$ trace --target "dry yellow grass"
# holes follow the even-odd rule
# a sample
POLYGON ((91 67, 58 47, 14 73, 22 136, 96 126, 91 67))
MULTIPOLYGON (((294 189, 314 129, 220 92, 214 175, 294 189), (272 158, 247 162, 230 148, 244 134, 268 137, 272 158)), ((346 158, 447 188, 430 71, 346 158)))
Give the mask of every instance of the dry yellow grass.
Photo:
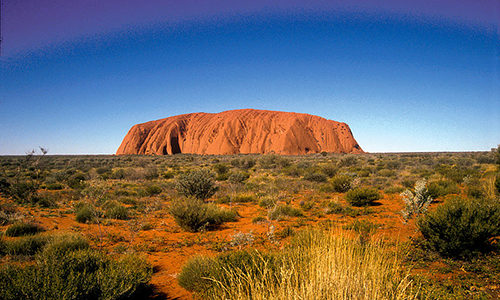
POLYGON ((336 230, 328 232, 323 232, 316 230, 310 230, 302 233, 298 241, 288 250, 283 253, 283 263, 274 271, 272 266, 265 265, 257 274, 250 274, 239 269, 224 269, 225 274, 229 279, 226 284, 217 281, 217 286, 208 297, 214 299, 253 299, 257 300, 272 299, 345 299, 415 299, 417 293, 413 287, 407 273, 401 269, 400 260, 393 250, 379 240, 372 241, 362 244, 351 236, 336 230))

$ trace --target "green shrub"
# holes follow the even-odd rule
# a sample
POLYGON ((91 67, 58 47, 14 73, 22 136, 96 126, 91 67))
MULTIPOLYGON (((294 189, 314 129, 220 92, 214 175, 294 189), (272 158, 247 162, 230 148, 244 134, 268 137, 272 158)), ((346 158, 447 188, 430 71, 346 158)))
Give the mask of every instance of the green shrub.
POLYGON ((226 174, 229 170, 230 169, 228 165, 220 163, 214 165, 214 169, 218 175, 226 174))
POLYGON ((228 180, 232 183, 236 184, 238 183, 242 183, 247 180, 250 176, 248 173, 244 172, 231 172, 228 178, 228 180))
POLYGON ((464 179, 464 184, 466 188, 466 192, 468 196, 474 198, 479 199, 485 197, 486 194, 484 189, 479 178, 478 177, 470 176, 466 176, 464 179))
POLYGON ((488 200, 466 199, 456 197, 448 200, 434 211, 429 212, 418 220, 418 227, 430 247, 444 256, 457 257, 468 257, 479 251, 488 251, 491 247, 490 239, 496 236, 500 235, 500 203, 496 200, 488 200))
POLYGON ((108 259, 103 253, 86 249, 67 252, 63 254, 56 252, 45 253, 36 257, 37 264, 23 267, 11 265, 4 266, 0 271, 0 299, 8 299, 125 299, 134 297, 149 281, 151 277, 151 267, 144 259, 135 255, 125 256, 116 261, 108 259))
POLYGON ((391 177, 396 175, 396 172, 392 170, 386 169, 382 169, 377 172, 378 177, 379 176, 384 177, 391 177))
POLYGON ((154 185, 147 185, 145 189, 145 194, 150 197, 158 195, 162 192, 162 188, 160 186, 154 185))
POLYGON ((381 197, 380 193, 376 189, 372 188, 357 188, 355 189, 347 192, 346 195, 346 199, 348 203, 354 206, 365 206, 373 204, 373 202, 380 199, 381 197))
POLYGON ((235 167, 238 167, 242 169, 249 169, 255 166, 256 162, 256 160, 255 159, 250 157, 251 158, 239 159, 235 159, 231 160, 231 165, 235 167))
POLYGON ((76 172, 67 179, 67 182, 66 182, 69 187, 75 189, 83 189, 85 186, 86 175, 82 172, 76 172))
POLYGON ((13 200, 19 203, 23 204, 27 203, 31 204, 35 204, 38 200, 38 194, 39 184, 32 181, 21 181, 10 184, 8 191, 8 195, 13 198, 13 200))
POLYGON ((387 188, 384 191, 384 193, 389 194, 395 194, 400 193, 404 191, 404 188, 400 186, 391 186, 387 188))
POLYGON ((357 164, 358 160, 355 156, 351 155, 346 155, 339 160, 338 165, 342 167, 342 166, 345 167, 353 166, 357 164))
POLYGON ((430 182, 427 186, 430 196, 434 199, 450 194, 458 194, 460 191, 456 183, 452 181, 448 180, 439 180, 441 181, 436 181, 430 182))
POLYGON ((267 154, 261 156, 258 161, 261 168, 266 169, 274 169, 272 168, 282 167, 282 168, 290 166, 290 160, 287 158, 279 155, 273 154, 267 154))
POLYGON ((11 237, 23 236, 28 235, 33 235, 40 232, 45 230, 40 226, 32 223, 17 222, 9 226, 5 232, 5 235, 11 237))
POLYGON ((190 171, 181 175, 178 179, 176 183, 176 188, 179 193, 187 197, 195 197, 204 201, 214 195, 217 190, 217 187, 215 183, 215 177, 213 173, 206 169, 198 169, 200 170, 190 171))
POLYGON ((249 278, 256 276, 265 268, 273 272, 277 270, 281 262, 279 257, 274 254, 263 253, 256 250, 250 250, 246 251, 238 251, 222 254, 214 258, 200 257, 200 256, 190 259, 183 267, 181 272, 178 277, 178 281, 179 285, 189 291, 198 293, 202 295, 206 293, 215 286, 215 282, 219 282, 223 284, 227 284, 228 279, 224 270, 232 270, 232 271, 245 274, 249 278))
POLYGON ((282 169, 283 174, 294 177, 299 177, 303 174, 304 170, 300 168, 296 165, 294 164, 282 169))
POLYGON ((60 183, 49 183, 45 185, 46 189, 51 190, 62 190, 64 187, 64 185, 60 183))
POLYGON ((46 236, 36 235, 34 236, 29 236, 18 238, 13 240, 5 241, 4 244, 4 253, 9 255, 18 256, 30 256, 35 254, 41 250, 50 240, 46 236))
POLYGON ((231 202, 231 197, 228 195, 220 195, 220 196, 216 198, 215 202, 219 204, 227 204, 231 202))
POLYGON ((12 203, 5 202, 3 203, 0 202, 0 226, 7 225, 15 221, 17 216, 18 210, 16 206, 12 203))
POLYGON ((326 165, 321 168, 321 171, 330 178, 334 176, 335 176, 338 171, 338 170, 335 166, 331 165, 326 165))
POLYGON ((66 234, 60 235, 52 236, 44 247, 42 252, 44 256, 62 256, 70 252, 78 250, 86 249, 90 247, 88 242, 83 236, 76 234, 66 234))
POLYGON ((170 214, 173 216, 177 224, 184 229, 191 232, 196 232, 208 228, 217 226, 225 222, 235 221, 237 216, 234 211, 220 208, 212 204, 206 204, 201 200, 194 198, 186 198, 184 199, 178 199, 173 201, 169 209, 170 214))
POLYGON ((264 208, 270 208, 275 206, 277 202, 277 201, 274 197, 270 196, 265 196, 267 197, 263 197, 259 202, 258 205, 264 208))
POLYGON ((333 177, 332 177, 330 181, 330 184, 334 192, 342 193, 346 192, 351 189, 352 181, 352 177, 351 177, 347 175, 337 175, 333 177))
POLYGON ((321 173, 312 172, 307 174, 304 177, 305 180, 316 182, 325 182, 327 181, 327 177, 326 175, 321 173))
POLYGON ((255 199, 254 195, 248 194, 237 194, 239 195, 235 195, 232 199, 232 202, 235 203, 243 203, 256 202, 256 197, 255 199))
POLYGON ((84 204, 77 208, 76 213, 76 221, 80 223, 90 223, 94 221, 96 216, 96 211, 94 207, 89 204, 84 204))
POLYGON ((11 184, 10 183, 7 179, 2 177, 1 179, 0 177, 0 194, 2 195, 9 196, 10 188, 11 184))
POLYGON ((298 209, 292 207, 288 205, 280 205, 276 206, 270 211, 268 216, 270 220, 279 220, 283 218, 284 217, 298 217, 303 216, 303 213, 298 209))
POLYGON ((216 279, 214 278, 220 277, 221 272, 217 269, 217 267, 215 259, 201 256, 197 256, 190 259, 183 267, 177 279, 180 286, 189 291, 202 293, 206 291, 212 287, 213 283, 211 279, 216 279))
POLYGON ((124 220, 130 219, 129 218, 129 213, 127 207, 118 204, 110 207, 105 211, 105 217, 113 219, 124 220))

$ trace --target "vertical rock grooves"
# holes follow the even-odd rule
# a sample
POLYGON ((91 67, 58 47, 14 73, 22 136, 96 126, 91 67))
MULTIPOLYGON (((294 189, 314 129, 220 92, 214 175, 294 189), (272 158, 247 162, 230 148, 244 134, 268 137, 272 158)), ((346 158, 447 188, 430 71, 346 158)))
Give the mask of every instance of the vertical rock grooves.
POLYGON ((225 154, 252 153, 272 153, 290 155, 295 155, 324 152, 347 153, 364 153, 354 138, 348 125, 344 123, 338 122, 307 114, 249 109, 241 109, 212 114, 208 113, 196 113, 174 116, 158 120, 135 125, 128 132, 117 151, 116 155, 131 154, 147 154, 164 155, 181 153, 208 154, 220 155, 225 154))

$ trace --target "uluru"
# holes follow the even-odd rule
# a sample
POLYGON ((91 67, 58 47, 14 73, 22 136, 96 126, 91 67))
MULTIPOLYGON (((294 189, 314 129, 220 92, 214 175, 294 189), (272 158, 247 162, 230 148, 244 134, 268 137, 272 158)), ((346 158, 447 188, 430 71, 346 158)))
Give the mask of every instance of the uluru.
POLYGON ((194 113, 179 115, 135 125, 128 132, 117 151, 116 155, 135 154, 142 154, 165 155, 182 153, 215 155, 238 154, 264 154, 271 153, 287 155, 298 155, 325 152, 338 153, 364 153, 354 138, 350 129, 346 123, 330 120, 317 116, 301 113, 246 109, 240 109, 214 113, 194 113))

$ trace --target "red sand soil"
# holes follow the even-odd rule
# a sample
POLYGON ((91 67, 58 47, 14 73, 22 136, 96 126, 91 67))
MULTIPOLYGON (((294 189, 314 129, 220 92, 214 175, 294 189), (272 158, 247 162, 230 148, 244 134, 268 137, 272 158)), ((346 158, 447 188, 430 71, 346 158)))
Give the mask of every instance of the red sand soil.
MULTIPOLYGON (((403 224, 399 212, 404 207, 399 195, 385 195, 376 206, 370 208, 374 213, 354 218, 348 216, 333 214, 321 214, 317 217, 310 214, 313 210, 322 211, 320 203, 324 199, 319 199, 315 209, 305 213, 307 217, 305 222, 301 222, 298 218, 291 218, 281 221, 264 222, 256 224, 252 223, 253 218, 260 215, 266 215, 267 210, 254 203, 246 203, 233 205, 241 216, 236 222, 227 223, 213 231, 194 233, 185 232, 176 225, 172 217, 163 209, 142 217, 142 221, 147 222, 153 225, 153 229, 146 231, 142 230, 135 232, 132 228, 131 221, 105 220, 101 227, 103 234, 103 247, 107 250, 113 252, 119 244, 125 249, 132 247, 146 254, 155 271, 152 278, 152 283, 158 292, 171 298, 189 299, 193 296, 177 284, 176 278, 185 262, 190 258, 196 255, 217 255, 224 248, 237 249, 239 247, 229 245, 232 236, 238 232, 251 233, 256 237, 252 246, 261 249, 275 250, 282 247, 286 240, 270 241, 268 235, 270 225, 274 226, 277 232, 288 226, 297 227, 307 225, 316 226, 326 221, 330 221, 340 226, 351 223, 356 219, 364 219, 380 225, 376 233, 392 240, 404 241, 416 233, 414 224, 403 224)), ((75 214, 67 208, 51 209, 19 207, 20 212, 26 215, 31 215, 47 229, 49 233, 74 231, 83 234, 89 238, 94 246, 98 247, 100 243, 99 228, 96 224, 83 224, 75 222, 75 214)), ((312 191, 292 196, 291 205, 298 207, 298 203, 314 193, 312 191)), ((341 195, 331 194, 327 196, 332 199, 342 199, 341 195)))
POLYGON ((140 124, 134 125, 125 137, 116 153, 117 155, 128 154, 152 154, 161 155, 181 153, 222 155, 227 154, 252 153, 272 153, 290 155, 296 155, 325 152, 338 153, 364 153, 354 138, 348 124, 325 119, 320 117, 306 114, 248 109, 221 112, 216 114, 204 113, 194 113, 176 116, 140 124))

